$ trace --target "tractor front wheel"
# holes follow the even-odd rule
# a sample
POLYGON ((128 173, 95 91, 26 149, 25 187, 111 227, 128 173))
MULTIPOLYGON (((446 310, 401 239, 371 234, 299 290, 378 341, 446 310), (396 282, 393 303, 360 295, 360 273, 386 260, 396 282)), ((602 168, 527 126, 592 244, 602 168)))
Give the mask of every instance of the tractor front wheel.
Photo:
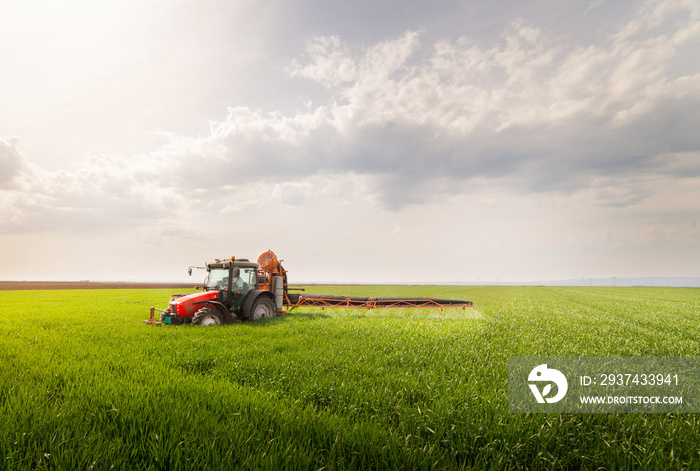
POLYGON ((213 308, 209 307, 205 307, 196 312, 192 320, 192 325, 211 326, 217 326, 223 324, 223 317, 219 311, 213 308))

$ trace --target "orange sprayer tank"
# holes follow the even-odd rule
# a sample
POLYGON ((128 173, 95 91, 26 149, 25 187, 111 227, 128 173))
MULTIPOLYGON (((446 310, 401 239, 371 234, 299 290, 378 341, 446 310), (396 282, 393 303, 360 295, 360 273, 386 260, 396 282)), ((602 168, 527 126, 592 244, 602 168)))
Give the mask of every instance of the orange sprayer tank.
POLYGON ((282 274, 283 270, 279 261, 276 255, 270 250, 269 250, 260 255, 257 262, 261 269, 272 273, 273 274, 282 274))

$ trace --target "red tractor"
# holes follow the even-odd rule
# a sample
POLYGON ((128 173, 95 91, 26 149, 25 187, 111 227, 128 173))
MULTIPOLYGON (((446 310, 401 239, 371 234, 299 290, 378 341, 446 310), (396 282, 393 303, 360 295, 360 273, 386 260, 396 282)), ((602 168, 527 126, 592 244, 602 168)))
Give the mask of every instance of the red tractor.
POLYGON ((267 251, 261 255, 256 263, 234 257, 224 260, 217 259, 203 267, 189 267, 189 274, 192 275, 192 268, 205 268, 208 274, 201 293, 172 295, 168 308, 161 310, 152 307, 150 319, 143 321, 149 324, 169 324, 218 325, 236 322, 261 319, 285 313, 284 307, 291 309, 302 307, 380 309, 399 308, 417 308, 472 307, 471 301, 428 298, 385 298, 308 294, 292 294, 288 293, 287 272, 272 251, 267 251), (155 310, 162 313, 160 321, 155 320, 155 310))
MULTIPOLYGON (((168 307, 163 311, 151 307, 151 318, 146 323, 157 323, 154 318, 154 311, 162 311, 161 323, 168 324, 218 325, 249 320, 256 320, 277 315, 282 312, 287 290, 287 274, 271 250, 260 256, 257 264, 245 259, 238 259, 218 260, 206 264, 207 276, 204 283, 203 292, 184 295, 173 295, 168 307)), ((189 267, 189 274, 192 275, 192 269, 197 267, 189 267)))

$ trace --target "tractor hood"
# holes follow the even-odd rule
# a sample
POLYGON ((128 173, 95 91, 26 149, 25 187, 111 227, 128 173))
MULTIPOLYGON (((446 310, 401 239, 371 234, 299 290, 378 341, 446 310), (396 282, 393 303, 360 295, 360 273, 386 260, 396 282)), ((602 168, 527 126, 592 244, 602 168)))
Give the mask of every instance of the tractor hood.
POLYGON ((179 317, 192 317, 200 309, 206 305, 205 301, 209 300, 218 301, 218 291, 207 291, 199 293, 195 293, 179 297, 171 300, 169 308, 170 307, 171 312, 179 317))

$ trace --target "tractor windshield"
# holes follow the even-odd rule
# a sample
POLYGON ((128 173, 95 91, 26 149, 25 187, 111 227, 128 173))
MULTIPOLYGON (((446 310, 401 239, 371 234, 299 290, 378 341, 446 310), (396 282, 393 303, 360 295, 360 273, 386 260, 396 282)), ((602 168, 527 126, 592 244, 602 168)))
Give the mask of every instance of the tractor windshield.
POLYGON ((214 290, 219 290, 228 288, 228 284, 229 270, 226 268, 213 268, 209 270, 209 275, 207 283, 207 289, 214 290))

